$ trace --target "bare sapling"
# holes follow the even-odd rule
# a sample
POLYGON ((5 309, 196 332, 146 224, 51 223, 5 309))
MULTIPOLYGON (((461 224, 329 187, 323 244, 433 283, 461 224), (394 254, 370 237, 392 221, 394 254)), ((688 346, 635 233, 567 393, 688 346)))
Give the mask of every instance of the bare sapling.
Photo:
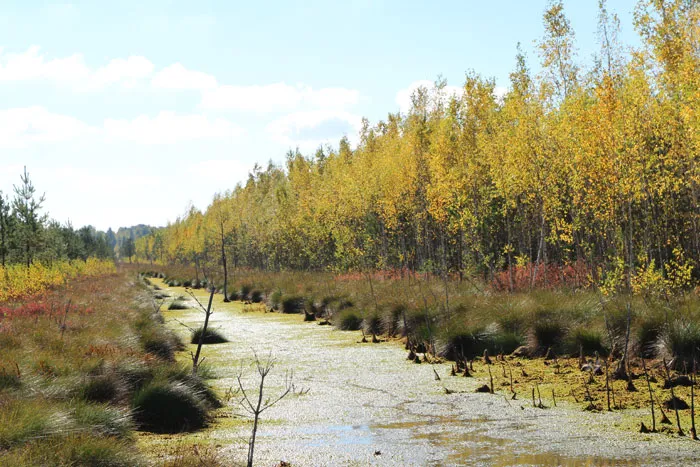
POLYGON ((654 407, 653 391, 652 390, 649 375, 646 366, 644 357, 641 358, 642 366, 646 380, 648 388, 650 398, 650 402, 652 421, 652 432, 656 432, 656 421, 654 407))
POLYGON ((678 401, 675 396, 673 387, 674 387, 672 382, 670 372, 665 359, 662 359, 662 363, 666 373, 667 379, 670 384, 671 402, 673 406, 676 418, 678 431, 678 436, 685 436, 681 426, 678 408, 678 401))
POLYGON ((614 379, 625 379, 631 382, 631 380, 628 376, 628 353, 630 336, 631 322, 631 305, 627 302, 627 313, 626 332, 624 348, 623 354, 614 373, 614 379))
POLYGON ((691 436, 693 440, 698 440, 698 438, 695 423, 695 406, 694 402, 695 394, 696 372, 696 367, 695 352, 693 352, 693 364, 691 376, 691 436))
POLYGON ((253 463, 255 443, 261 414, 294 391, 294 387, 292 374, 288 373, 285 375, 284 386, 281 393, 273 399, 265 398, 264 393, 264 389, 266 379, 276 364, 270 353, 265 361, 261 361, 256 352, 254 352, 255 359, 254 363, 259 377, 259 381, 256 394, 250 393, 245 388, 242 380, 243 374, 242 369, 237 376, 238 388, 236 392, 240 393, 239 405, 253 417, 253 425, 250 437, 248 443, 248 449, 247 466, 252 467, 253 463))
POLYGON ((66 320, 67 320, 67 316, 71 306, 71 303, 72 299, 69 299, 65 309, 64 314, 61 325, 60 324, 61 336, 61 340, 63 340, 64 334, 67 327, 66 320))
POLYGON ((196 375, 199 365, 204 361, 203 357, 200 361, 201 351, 207 331, 210 317, 213 313, 212 308, 212 304, 215 291, 214 287, 209 287, 210 295, 207 307, 204 306, 196 297, 192 291, 188 290, 189 295, 196 301, 200 308, 204 311, 205 315, 204 323, 199 338, 196 351, 194 354, 190 353, 192 361, 192 373, 196 375))

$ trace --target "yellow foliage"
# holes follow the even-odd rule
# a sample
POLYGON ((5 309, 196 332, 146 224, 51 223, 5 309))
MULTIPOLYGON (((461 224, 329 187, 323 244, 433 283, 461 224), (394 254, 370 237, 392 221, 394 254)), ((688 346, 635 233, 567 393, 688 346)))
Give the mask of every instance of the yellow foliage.
POLYGON ((6 301, 36 294, 53 287, 59 286, 79 276, 91 277, 117 272, 112 261, 90 258, 85 261, 77 260, 56 261, 49 266, 35 261, 28 269, 25 265, 17 264, 4 267, 0 266, 0 301, 6 301))

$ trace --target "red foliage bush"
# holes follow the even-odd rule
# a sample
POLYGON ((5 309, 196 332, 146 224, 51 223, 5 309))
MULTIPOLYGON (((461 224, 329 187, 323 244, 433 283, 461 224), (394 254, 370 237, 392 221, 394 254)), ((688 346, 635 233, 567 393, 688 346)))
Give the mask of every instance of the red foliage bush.
POLYGON ((569 288, 575 289, 589 287, 592 274, 592 269, 585 261, 579 260, 573 263, 564 265, 550 264, 540 264, 529 263, 523 266, 514 266, 511 271, 507 269, 496 274, 491 284, 492 288, 498 291, 507 291, 511 290, 510 274, 512 274, 512 291, 519 292, 534 289, 550 289, 569 288))

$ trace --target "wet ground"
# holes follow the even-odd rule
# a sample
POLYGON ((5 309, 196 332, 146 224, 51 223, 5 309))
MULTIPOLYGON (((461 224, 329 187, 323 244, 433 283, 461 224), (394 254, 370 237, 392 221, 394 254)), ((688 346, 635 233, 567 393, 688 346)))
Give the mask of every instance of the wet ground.
MULTIPOLYGON (((258 383, 251 363, 255 353, 264 360, 271 354, 276 362, 265 388, 265 395, 273 398, 283 390, 285 373, 293 373, 294 391, 262 415, 255 451, 256 465, 275 465, 283 460, 295 466, 352 465, 655 465, 694 465, 700 445, 688 439, 659 435, 644 435, 614 428, 623 421, 621 413, 589 413, 574 405, 559 404, 558 408, 536 409, 529 400, 508 400, 504 394, 483 394, 473 392, 484 380, 449 376, 449 364, 416 364, 406 360, 406 352, 399 342, 361 343, 362 335, 302 321, 302 316, 263 313, 261 308, 237 302, 226 304, 216 295, 210 326, 226 336, 230 343, 204 346, 203 355, 217 377, 210 382, 220 394, 237 387, 236 377, 242 370, 245 389, 250 390, 258 383)), ((161 447, 177 442, 211 444, 233 460, 244 461, 251 424, 234 397, 211 428, 199 433, 175 437, 149 435, 140 441, 150 452, 162 452, 161 447)), ((197 327, 204 317, 201 311, 191 309, 180 311, 163 311, 168 325, 186 337, 190 334, 185 325, 197 327)), ((184 294, 184 288, 169 288, 174 296, 184 294)), ((204 291, 197 291, 197 296, 204 302, 204 291)))

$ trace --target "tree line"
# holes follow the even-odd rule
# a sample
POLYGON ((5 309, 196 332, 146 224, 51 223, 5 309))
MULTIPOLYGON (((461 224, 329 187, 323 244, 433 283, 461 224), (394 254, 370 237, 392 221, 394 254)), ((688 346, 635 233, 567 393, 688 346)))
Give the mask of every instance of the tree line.
POLYGON ((49 264, 55 261, 80 259, 85 260, 90 257, 105 259, 113 258, 116 240, 106 233, 96 231, 91 225, 76 229, 68 222, 63 224, 51 219, 43 210, 45 195, 39 195, 29 177, 26 167, 20 178, 20 184, 13 186, 13 198, 0 192, 0 266, 4 267, 14 264, 24 264, 28 268, 35 262, 49 264))
POLYGON ((632 49, 621 43, 619 20, 599 1, 598 54, 585 64, 576 55, 575 35, 560 1, 551 1, 543 15, 544 35, 537 44, 541 73, 533 74, 519 46, 506 95, 496 96, 494 80, 469 70, 459 96, 447 92, 445 80, 437 79, 434 89, 421 88, 414 92, 408 113, 391 113, 373 126, 365 119, 356 148, 343 137, 337 147, 322 147, 313 156, 290 150, 283 166, 255 167, 246 182, 216 196, 204 213, 192 207, 173 223, 135 242, 137 255, 147 260, 195 265, 198 274, 222 268, 225 275, 239 267, 335 271, 393 269, 450 274, 480 274, 512 290, 521 281, 533 286, 570 280, 620 290, 657 280, 678 289, 696 283, 700 251, 699 170, 700 118, 700 2, 693 0, 640 0, 636 6, 633 21, 642 46, 632 49))

